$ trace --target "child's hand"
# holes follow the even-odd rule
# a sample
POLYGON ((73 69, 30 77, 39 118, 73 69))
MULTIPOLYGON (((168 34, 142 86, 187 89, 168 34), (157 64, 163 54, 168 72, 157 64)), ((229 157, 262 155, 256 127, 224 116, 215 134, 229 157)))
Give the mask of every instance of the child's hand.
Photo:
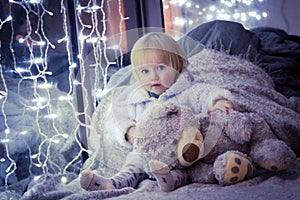
POLYGON ((134 142, 134 137, 133 137, 135 130, 135 126, 130 126, 132 127, 129 127, 125 135, 125 140, 129 142, 131 144, 135 143, 134 142))
POLYGON ((228 110, 230 109, 234 109, 234 106, 232 102, 228 100, 222 99, 220 100, 218 100, 212 108, 212 110, 208 111, 208 114, 217 110, 221 110, 227 114, 228 114, 228 110))

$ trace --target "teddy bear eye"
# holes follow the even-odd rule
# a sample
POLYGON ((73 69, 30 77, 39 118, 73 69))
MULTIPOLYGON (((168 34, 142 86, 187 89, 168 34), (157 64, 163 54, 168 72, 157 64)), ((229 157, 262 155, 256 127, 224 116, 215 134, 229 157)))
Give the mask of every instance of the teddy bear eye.
POLYGON ((178 140, 174 139, 172 143, 173 145, 177 145, 178 144, 178 140))

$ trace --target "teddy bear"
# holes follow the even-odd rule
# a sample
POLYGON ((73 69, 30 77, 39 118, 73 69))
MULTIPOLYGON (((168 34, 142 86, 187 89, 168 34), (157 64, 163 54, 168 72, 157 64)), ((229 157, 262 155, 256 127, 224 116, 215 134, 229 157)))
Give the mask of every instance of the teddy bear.
MULTIPOLYGON (((203 113, 196 115, 188 108, 173 104, 159 105, 154 106, 145 118, 139 121, 136 126, 135 139, 135 148, 142 153, 147 162, 145 163, 150 163, 154 160, 164 163, 171 169, 186 169, 190 177, 192 182, 211 183, 217 180, 219 184, 224 186, 234 184, 254 177, 257 168, 262 168, 271 171, 276 171, 285 170, 295 167, 297 160, 296 155, 284 141, 278 140, 264 119, 254 113, 243 113, 236 110, 232 110, 228 113, 219 110, 211 113, 203 113)), ((144 166, 151 174, 151 166, 144 166)))

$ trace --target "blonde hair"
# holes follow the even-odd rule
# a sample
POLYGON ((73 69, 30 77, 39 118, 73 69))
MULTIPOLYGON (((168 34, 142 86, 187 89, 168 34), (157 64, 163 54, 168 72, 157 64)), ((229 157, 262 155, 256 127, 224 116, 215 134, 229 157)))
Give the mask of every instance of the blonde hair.
MULTIPOLYGON (((142 63, 146 55, 147 56, 146 52, 150 50, 155 50, 161 58, 165 59, 170 65, 170 67, 171 67, 180 73, 181 73, 187 64, 187 62, 184 53, 182 49, 176 41, 170 36, 165 33, 159 32, 151 32, 138 39, 134 45, 131 52, 131 63, 133 67, 137 67, 142 63)), ((135 73, 135 70, 132 71, 135 73)))

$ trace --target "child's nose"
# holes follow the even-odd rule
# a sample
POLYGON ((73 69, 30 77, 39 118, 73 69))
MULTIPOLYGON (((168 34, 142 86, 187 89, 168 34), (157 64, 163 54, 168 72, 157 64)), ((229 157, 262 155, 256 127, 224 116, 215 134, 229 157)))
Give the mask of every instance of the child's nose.
POLYGON ((154 70, 153 72, 152 70, 151 76, 151 80, 158 80, 159 77, 157 72, 154 70))

